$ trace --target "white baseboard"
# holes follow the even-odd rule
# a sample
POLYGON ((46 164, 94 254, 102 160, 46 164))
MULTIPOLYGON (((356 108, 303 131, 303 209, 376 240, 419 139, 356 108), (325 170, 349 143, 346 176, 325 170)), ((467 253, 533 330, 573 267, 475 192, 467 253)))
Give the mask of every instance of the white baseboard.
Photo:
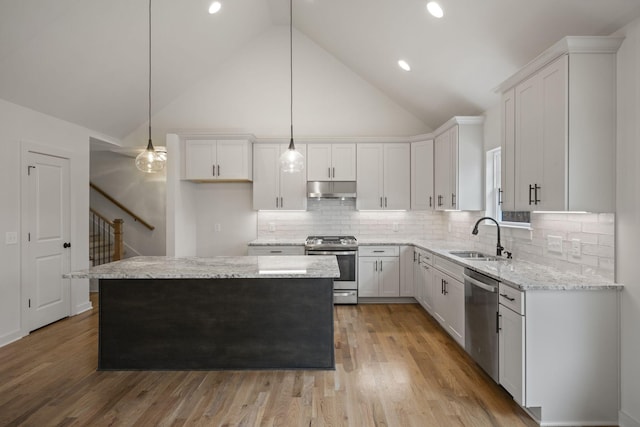
POLYGON ((619 413, 619 426, 622 427, 640 427, 640 422, 629 415, 622 410, 620 410, 619 413))
POLYGON ((93 308, 92 303, 89 301, 88 301, 81 304, 76 307, 76 311, 74 314, 74 315, 78 315, 93 308))
POLYGON ((0 347, 1 347, 5 346, 22 338, 23 338, 23 336, 19 330, 18 330, 2 336, 0 338, 0 347))

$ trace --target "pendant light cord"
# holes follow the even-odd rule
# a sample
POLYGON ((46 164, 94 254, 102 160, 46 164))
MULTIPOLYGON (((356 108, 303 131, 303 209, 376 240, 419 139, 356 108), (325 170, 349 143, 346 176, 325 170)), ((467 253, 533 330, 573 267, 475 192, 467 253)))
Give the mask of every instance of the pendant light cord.
POLYGON ((148 102, 148 134, 149 138, 147 150, 148 149, 154 150, 153 149, 151 134, 151 33, 151 0, 149 0, 149 27, 148 25, 149 31, 149 57, 148 55, 149 60, 148 75, 149 79, 148 102))
POLYGON ((295 149, 293 139, 293 30, 292 23, 293 17, 292 6, 293 0, 290 0, 290 112, 291 134, 291 138, 290 142, 289 149, 295 149))

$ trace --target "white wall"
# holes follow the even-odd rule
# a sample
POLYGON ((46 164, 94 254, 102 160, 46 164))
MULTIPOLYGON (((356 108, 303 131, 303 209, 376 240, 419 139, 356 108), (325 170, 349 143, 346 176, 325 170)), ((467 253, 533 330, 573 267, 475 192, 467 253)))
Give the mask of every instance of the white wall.
MULTIPOLYGON (((177 130, 194 129, 209 129, 222 133, 249 133, 259 137, 283 137, 289 134, 290 115, 289 92, 289 27, 274 27, 253 41, 219 68, 217 73, 202 81, 152 117, 154 141, 163 141, 166 134, 177 130)), ((293 82, 294 86, 293 113, 294 131, 297 136, 315 137, 320 136, 407 136, 427 133, 431 130, 420 120, 409 113, 301 33, 294 32, 293 82)), ((144 123, 140 128, 124 139, 124 145, 145 145, 147 128, 144 123)))
MULTIPOLYGON (((90 131, 64 121, 0 100, 0 296, 0 346, 20 337, 26 332, 21 314, 21 308, 26 302, 25 296, 21 296, 21 249, 24 238, 20 236, 18 245, 5 245, 5 232, 16 232, 20 235, 22 214, 20 205, 21 197, 20 184, 25 172, 21 170, 21 146, 23 142, 62 149, 72 153, 70 177, 71 181, 71 221, 72 225, 71 270, 86 269, 88 266, 89 148, 90 131)), ((71 313, 75 314, 91 307, 89 300, 89 287, 88 280, 71 280, 71 313)))
POLYGON ((621 300, 621 405, 620 422, 623 427, 640 426, 640 350, 640 336, 637 329, 640 324, 640 282, 637 265, 640 258, 640 168, 640 152, 638 148, 640 144, 640 19, 620 31, 626 38, 618 52, 617 59, 618 82, 617 175, 617 211, 616 248, 617 255, 616 270, 616 280, 625 285, 621 300))
POLYGON ((90 157, 90 178, 92 182, 105 191, 145 221, 156 228, 149 230, 95 191, 91 189, 90 196, 90 205, 100 213, 110 219, 120 218, 124 220, 125 257, 140 255, 164 255, 166 231, 165 222, 165 171, 149 174, 140 171, 135 167, 134 158, 106 151, 92 151, 90 157))

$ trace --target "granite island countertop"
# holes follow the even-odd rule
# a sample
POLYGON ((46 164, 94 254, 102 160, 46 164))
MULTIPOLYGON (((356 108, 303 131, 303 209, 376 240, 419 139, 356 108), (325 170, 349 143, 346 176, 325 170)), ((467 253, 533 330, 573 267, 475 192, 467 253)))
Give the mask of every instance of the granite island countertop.
POLYGON ((207 258, 201 257, 186 257, 182 258, 158 256, 139 256, 98 266, 85 270, 64 274, 64 278, 85 279, 200 279, 206 278, 219 279, 244 278, 338 278, 340 274, 336 256, 223 256, 207 258))
MULTIPOLYGON (((506 259, 498 261, 482 261, 465 259, 452 255, 449 251, 474 249, 468 244, 454 243, 442 240, 423 240, 407 238, 368 238, 358 238, 358 246, 386 245, 413 246, 426 250, 436 255, 494 278, 505 284, 524 291, 543 290, 621 290, 623 286, 600 276, 591 276, 561 271, 552 267, 517 259, 506 259)), ((269 246, 281 245, 304 244, 303 239, 290 239, 280 241, 276 239, 257 239, 248 244, 252 246, 270 245, 269 246)))

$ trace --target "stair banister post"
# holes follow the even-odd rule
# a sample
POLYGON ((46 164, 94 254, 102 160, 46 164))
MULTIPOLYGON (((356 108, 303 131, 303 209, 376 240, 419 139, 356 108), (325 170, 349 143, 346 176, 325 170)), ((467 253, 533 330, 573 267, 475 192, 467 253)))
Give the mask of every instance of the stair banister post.
POLYGON ((114 219, 113 224, 114 222, 114 248, 113 261, 117 261, 122 259, 124 253, 123 230, 123 223, 124 223, 123 219, 114 219))

